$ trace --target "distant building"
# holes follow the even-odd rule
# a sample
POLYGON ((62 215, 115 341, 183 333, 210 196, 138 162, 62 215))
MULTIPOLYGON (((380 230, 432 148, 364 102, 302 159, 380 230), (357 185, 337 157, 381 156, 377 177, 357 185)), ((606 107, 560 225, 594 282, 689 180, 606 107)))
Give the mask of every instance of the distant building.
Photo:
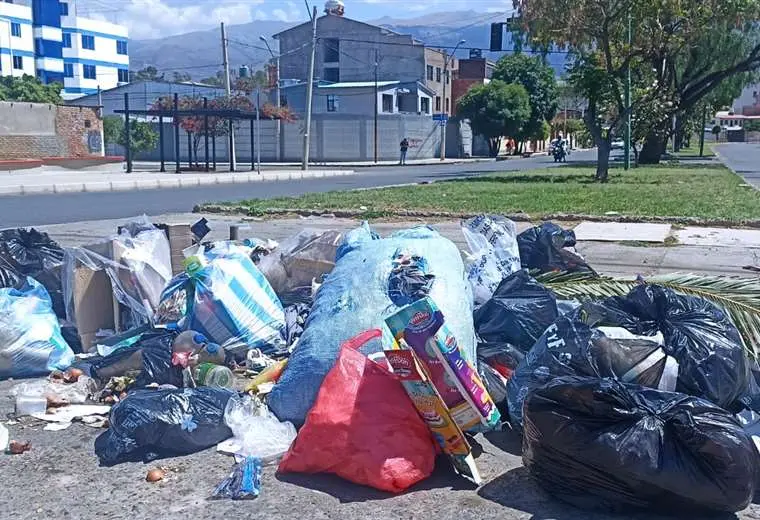
POLYGON ((62 97, 69 99, 96 92, 98 88, 109 89, 127 82, 129 74, 128 33, 124 26, 76 16, 76 7, 73 2, 54 0, 31 0, 31 6, 0 1, 0 75, 34 75, 44 83, 60 82, 64 85, 62 97))
POLYGON ((490 81, 496 64, 483 58, 460 59, 457 73, 452 82, 452 95, 454 103, 452 114, 456 115, 458 101, 474 86, 486 84, 490 81))
POLYGON ((760 84, 753 84, 744 88, 739 98, 736 99, 733 104, 733 111, 741 115, 754 116, 760 115, 760 84))

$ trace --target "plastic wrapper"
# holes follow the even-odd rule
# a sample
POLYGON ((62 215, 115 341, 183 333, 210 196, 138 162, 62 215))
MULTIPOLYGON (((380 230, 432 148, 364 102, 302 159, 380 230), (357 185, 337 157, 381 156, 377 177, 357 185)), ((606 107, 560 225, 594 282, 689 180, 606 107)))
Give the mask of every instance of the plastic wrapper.
POLYGON ((62 289, 61 274, 64 255, 64 250, 46 234, 33 229, 9 229, 0 231, 0 288, 18 287, 24 284, 27 276, 31 277, 43 285, 49 294, 54 312, 60 318, 66 318, 62 289))
POLYGON ((68 383, 44 379, 25 382, 14 386, 9 392, 13 397, 22 396, 41 396, 46 398, 48 403, 57 405, 76 404, 83 404, 93 395, 98 391, 98 384, 92 378, 85 376, 80 376, 76 382, 68 383))
POLYGON ((234 393, 226 389, 206 387, 194 389, 168 389, 162 390, 140 389, 130 392, 128 396, 113 407, 109 419, 109 429, 96 438, 94 451, 104 466, 126 461, 149 461, 165 457, 190 454, 213 446, 231 436, 231 431, 224 421, 224 411, 227 403, 234 393))
POLYGON ((260 460, 254 457, 247 457, 241 462, 234 465, 232 471, 229 476, 222 481, 213 492, 212 498, 218 499, 223 498, 230 498, 234 500, 257 498, 260 494, 262 473, 262 465, 260 460))
POLYGON ((233 397, 228 401, 225 412, 225 422, 232 431, 233 437, 218 445, 216 450, 242 457, 254 457, 260 459, 264 465, 278 460, 288 449, 296 437, 296 431, 292 423, 279 421, 268 409, 265 404, 255 398, 247 395, 243 397, 233 397))
MULTIPOLYGON (((403 266, 406 260, 414 261, 417 267, 424 266, 425 274, 435 276, 428 293, 447 318, 447 323, 457 340, 466 359, 475 362, 475 341, 472 320, 472 301, 471 290, 464 275, 464 268, 458 248, 431 228, 421 227, 399 231, 384 239, 377 237, 366 224, 349 232, 338 250, 336 265, 317 293, 305 329, 280 380, 268 397, 269 406, 279 418, 301 425, 314 402, 324 377, 334 364, 342 343, 366 330, 383 328, 385 318, 400 310, 390 297, 390 282, 395 269, 403 266)), ((389 332, 377 351, 392 348, 393 340, 389 332)), ((405 299, 403 294, 395 292, 393 297, 405 299)))
POLYGON ((322 276, 329 273, 334 268, 336 252, 342 236, 340 232, 331 230, 323 231, 305 229, 282 242, 279 247, 270 254, 261 258, 258 267, 266 277, 275 292, 279 295, 291 292, 303 287, 310 287, 314 279, 320 280, 322 276))
POLYGON ((0 379, 12 377, 17 378, 32 377, 46 374, 54 370, 64 370, 74 362, 74 353, 63 339, 58 320, 53 311, 50 298, 44 287, 32 278, 27 278, 25 283, 18 288, 8 288, 0 289, 0 379))
POLYGON ((164 292, 161 300, 175 300, 177 291, 186 293, 187 306, 184 310, 184 317, 179 324, 182 329, 197 331, 221 346, 238 360, 244 360, 248 349, 258 349, 268 355, 287 352, 285 345, 285 318, 282 306, 267 280, 248 257, 234 245, 219 245, 210 251, 201 251, 195 256, 187 259, 187 271, 174 278, 164 292))
POLYGON ((510 220, 504 217, 495 215, 481 215, 462 222, 462 230, 471 253, 467 266, 467 276, 473 291, 474 304, 478 306, 489 300, 503 279, 521 268, 520 256, 516 238, 517 233, 515 224, 510 220))
POLYGON ((434 468, 435 452, 430 432, 407 395, 401 383, 386 369, 371 360, 357 349, 371 345, 380 346, 381 332, 373 329, 343 344, 337 362, 324 379, 315 403, 295 441, 279 465, 278 473, 333 473, 349 481, 385 491, 398 493, 429 476, 434 468))
POLYGON ((575 251, 576 239, 573 230, 564 230, 559 226, 550 222, 545 222, 540 225, 529 229, 519 234, 517 238, 522 268, 544 272, 560 271, 567 272, 585 272, 595 275, 595 271, 588 265, 580 254, 575 251))
POLYGON ((582 508, 630 514, 637 508, 674 514, 682 518, 697 518, 711 512, 737 512, 747 507, 752 500, 758 468, 753 444, 735 418, 728 412, 705 400, 678 393, 671 393, 606 379, 567 377, 555 380, 531 394, 525 404, 525 420, 523 462, 542 487, 558 498, 582 508))

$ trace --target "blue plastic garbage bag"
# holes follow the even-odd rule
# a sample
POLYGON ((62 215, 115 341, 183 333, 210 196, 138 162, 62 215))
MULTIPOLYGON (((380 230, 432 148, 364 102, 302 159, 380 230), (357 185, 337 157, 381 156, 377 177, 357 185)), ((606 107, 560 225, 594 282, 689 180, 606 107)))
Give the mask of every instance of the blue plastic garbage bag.
POLYGON ((426 296, 431 297, 447 318, 447 323, 470 362, 475 363, 475 342, 472 313, 472 293, 466 277, 460 252, 454 244, 429 227, 420 227, 399 231, 382 240, 374 234, 366 223, 347 234, 336 255, 336 265, 317 293, 304 332, 281 377, 268 398, 268 404, 280 420, 302 424, 315 399, 324 377, 336 362, 341 343, 369 329, 384 330, 384 341, 373 344, 374 350, 362 350, 366 355, 391 346, 392 336, 384 323, 385 318, 397 312, 401 306, 426 296))
POLYGON ((0 379, 12 377, 17 378, 32 377, 46 374, 53 370, 64 370, 74 362, 74 353, 62 337, 58 320, 53 310, 51 299, 46 289, 34 279, 27 277, 25 283, 19 288, 0 288, 0 379))
POLYGON ((278 353, 284 348, 285 317, 281 303, 264 276, 245 253, 232 245, 223 244, 189 259, 187 270, 173 279, 163 293, 161 298, 162 302, 172 299, 178 291, 187 291, 185 317, 180 324, 182 329, 196 331, 224 347, 226 351, 239 359, 245 357, 245 352, 250 349, 259 349, 267 355, 278 353))

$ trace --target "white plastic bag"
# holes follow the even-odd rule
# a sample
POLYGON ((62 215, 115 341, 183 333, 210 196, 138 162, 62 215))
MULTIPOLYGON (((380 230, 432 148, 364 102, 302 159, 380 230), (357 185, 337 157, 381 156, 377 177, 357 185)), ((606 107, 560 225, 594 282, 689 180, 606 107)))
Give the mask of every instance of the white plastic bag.
POLYGON ((296 436, 296 430, 291 422, 280 422, 268 409, 264 403, 257 399, 247 395, 243 397, 231 397, 225 409, 225 422, 232 431, 234 437, 221 443, 217 447, 218 451, 235 455, 237 457, 256 457, 261 459, 263 464, 275 462, 279 460, 289 448, 296 436))
POLYGON ((520 256, 517 241, 516 226, 512 221, 504 217, 496 215, 481 215, 462 222, 462 230, 471 252, 466 268, 467 276, 472 288, 474 303, 476 307, 481 305, 490 299, 503 279, 521 269, 520 256))

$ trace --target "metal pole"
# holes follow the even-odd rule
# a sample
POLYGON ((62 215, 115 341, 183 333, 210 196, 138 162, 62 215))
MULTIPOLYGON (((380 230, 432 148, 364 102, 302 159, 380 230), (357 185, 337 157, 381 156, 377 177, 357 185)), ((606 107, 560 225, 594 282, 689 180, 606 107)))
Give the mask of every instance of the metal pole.
POLYGON ((159 116, 159 145, 160 151, 159 149, 160 159, 160 172, 165 172, 165 163, 164 140, 164 133, 163 120, 163 116, 159 116))
MULTIPOLYGON (((228 56, 228 45, 224 23, 221 23, 221 31, 223 59, 225 89, 228 102, 231 98, 231 87, 230 72, 228 56)), ((234 123, 232 119, 228 120, 229 144, 229 151, 230 171, 234 172, 236 168, 236 164, 234 130, 234 123)))
POLYGON ((260 86, 257 90, 257 101, 256 124, 256 140, 257 170, 260 174, 261 168, 261 129, 260 112, 261 108, 260 99, 260 86))
MULTIPOLYGON (((278 109, 281 107, 280 76, 280 56, 274 54, 266 37, 260 35, 260 40, 264 42, 275 64, 275 81, 276 105, 278 109)), ((277 161, 279 161, 281 157, 280 151, 281 143, 280 145, 281 137, 281 120, 278 116, 276 120, 276 147, 275 156, 277 161)))
POLYGON ((703 109, 700 136, 700 151, 699 156, 703 158, 704 148, 704 138, 706 121, 707 113, 707 105, 705 105, 703 109))
MULTIPOLYGON (((631 97, 631 76, 630 55, 626 75, 626 80, 624 96, 624 103, 626 108, 626 112, 624 132, 624 170, 630 170, 630 160, 632 129, 631 122, 632 118, 631 97)), ((630 54, 632 42, 632 16, 630 4, 628 10, 627 40, 630 54)))
POLYGON ((250 134, 251 156, 251 171, 255 171, 255 167, 254 148, 255 144, 254 139, 254 120, 250 119, 250 134))
POLYGON ((374 162, 378 164, 378 66, 379 64, 378 49, 375 49, 374 78, 374 150, 374 162))
POLYGON ((127 173, 132 173, 131 140, 132 142, 131 135, 130 121, 129 106, 129 97, 128 93, 124 93, 124 108, 125 124, 124 128, 125 132, 125 150, 127 169, 127 173))
POLYGON ((441 132, 440 159, 441 161, 445 161, 446 147, 446 139, 447 113, 445 104, 446 98, 446 76, 448 69, 448 56, 444 50, 444 60, 443 83, 442 109, 441 132))
POLYGON ((212 158, 213 162, 212 166, 215 171, 217 166, 216 155, 216 134, 214 134, 212 142, 212 158))
MULTIPOLYGON (((204 117, 204 130, 205 152, 205 171, 208 172, 209 170, 209 119, 207 113, 204 117)), ((203 97, 203 105, 204 111, 208 111, 208 101, 207 97, 203 97)))
POLYGON ((306 106, 306 117, 303 140, 303 151, 302 170, 308 170, 310 143, 311 124, 312 118, 313 90, 314 77, 316 54, 317 32, 317 9, 314 5, 312 15, 312 39, 311 52, 309 66, 309 73, 307 79, 306 106))
POLYGON ((192 137, 191 132, 186 132, 187 134, 188 156, 188 167, 191 171, 193 167, 192 159, 193 161, 192 150, 192 137))
POLYGON ((100 85, 98 85, 97 90, 98 115, 98 117, 102 119, 103 117, 103 108, 102 91, 100 85))
POLYGON ((173 118, 174 128, 175 160, 175 172, 179 174, 181 170, 180 159, 180 153, 179 130, 178 100, 178 93, 174 93, 173 100, 173 118))

